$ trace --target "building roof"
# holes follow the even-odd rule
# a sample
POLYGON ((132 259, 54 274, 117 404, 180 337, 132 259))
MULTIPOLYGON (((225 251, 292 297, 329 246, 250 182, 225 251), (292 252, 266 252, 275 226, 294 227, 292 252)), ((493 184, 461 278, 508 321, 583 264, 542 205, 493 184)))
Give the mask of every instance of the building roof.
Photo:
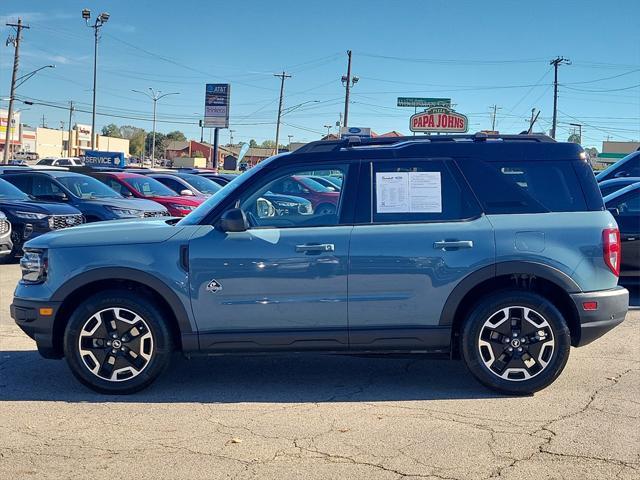
POLYGON ((165 149, 166 150, 180 151, 183 150, 187 149, 189 146, 189 141, 169 141, 165 149))

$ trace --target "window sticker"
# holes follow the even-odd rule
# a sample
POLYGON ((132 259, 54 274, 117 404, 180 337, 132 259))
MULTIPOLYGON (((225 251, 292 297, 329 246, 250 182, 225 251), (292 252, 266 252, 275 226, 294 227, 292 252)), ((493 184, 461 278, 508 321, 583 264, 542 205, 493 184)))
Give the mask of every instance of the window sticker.
POLYGON ((441 176, 440 172, 376 172, 376 194, 377 202, 376 213, 442 213, 441 176))

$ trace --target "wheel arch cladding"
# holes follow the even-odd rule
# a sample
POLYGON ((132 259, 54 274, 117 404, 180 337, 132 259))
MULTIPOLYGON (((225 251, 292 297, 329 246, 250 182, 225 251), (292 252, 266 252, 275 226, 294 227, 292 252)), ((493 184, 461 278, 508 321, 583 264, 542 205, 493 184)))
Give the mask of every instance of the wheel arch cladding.
POLYGON ((185 344, 184 335, 195 338, 188 315, 182 303, 174 292, 158 278, 144 272, 132 269, 122 268, 106 268, 92 270, 79 275, 68 281, 55 292, 51 300, 62 302, 54 320, 53 335, 54 350, 61 355, 64 331, 69 318, 74 308, 87 298, 95 293, 105 290, 121 289, 138 291, 152 299, 166 315, 175 346, 182 350, 190 350, 193 346, 185 344))
POLYGON ((451 350, 453 356, 457 357, 459 353, 458 338, 463 324, 471 309, 483 296, 498 290, 518 288, 523 290, 536 292, 546 297, 559 309, 568 325, 571 335, 571 344, 575 346, 580 341, 581 329, 578 313, 569 293, 579 292, 580 288, 568 275, 552 267, 539 263, 538 262, 505 262, 485 267, 465 277, 454 289, 447 300, 442 312, 439 326, 451 326, 452 338, 451 350))

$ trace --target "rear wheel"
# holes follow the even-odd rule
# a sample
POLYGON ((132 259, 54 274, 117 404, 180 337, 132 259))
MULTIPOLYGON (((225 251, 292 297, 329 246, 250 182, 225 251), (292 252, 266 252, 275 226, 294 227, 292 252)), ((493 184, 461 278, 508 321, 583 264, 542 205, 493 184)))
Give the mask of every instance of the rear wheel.
POLYGON ((514 290, 497 292, 476 304, 472 309, 462 331, 462 350, 464 361, 474 376, 482 383, 492 389, 509 394, 528 394, 542 389, 551 384, 559 375, 565 366, 569 356, 570 342, 570 333, 562 314, 549 300, 536 293, 514 290))
POLYGON ((83 384, 100 393, 125 394, 141 390, 153 382, 168 365, 172 349, 171 336, 165 320, 155 304, 145 297, 127 290, 113 290, 99 293, 89 298, 79 305, 70 317, 64 336, 64 350, 67 362, 73 373, 83 384))
POLYGON ((336 206, 332 204, 330 204, 324 203, 326 204, 321 204, 315 209, 314 213, 317 215, 331 215, 336 213, 336 206))

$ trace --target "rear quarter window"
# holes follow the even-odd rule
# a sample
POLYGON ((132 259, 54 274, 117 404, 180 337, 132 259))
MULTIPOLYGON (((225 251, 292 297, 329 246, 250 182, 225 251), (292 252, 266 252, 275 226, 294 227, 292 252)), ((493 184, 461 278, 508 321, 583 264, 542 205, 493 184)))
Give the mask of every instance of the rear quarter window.
POLYGON ((574 164, 581 163, 588 169, 588 165, 584 162, 561 161, 497 162, 486 162, 476 159, 469 158, 458 160, 458 164, 481 203, 486 214, 535 213, 601 210, 602 206, 601 196, 592 173, 588 172, 591 178, 587 178, 587 173, 581 171, 583 166, 574 164), (584 189, 588 192, 587 198, 584 189))

